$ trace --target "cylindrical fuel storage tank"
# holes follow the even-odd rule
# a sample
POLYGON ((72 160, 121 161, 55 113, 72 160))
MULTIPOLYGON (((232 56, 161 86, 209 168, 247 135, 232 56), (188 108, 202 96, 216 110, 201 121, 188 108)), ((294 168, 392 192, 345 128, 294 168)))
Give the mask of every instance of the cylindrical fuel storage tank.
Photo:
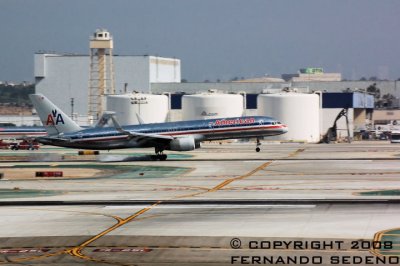
POLYGON ((319 96, 315 94, 285 93, 280 93, 278 94, 260 94, 257 99, 258 109, 258 114, 264 116, 270 116, 277 119, 282 123, 288 125, 288 132, 282 135, 277 136, 272 139, 292 141, 298 141, 317 142, 320 140, 319 119, 319 96))
POLYGON ((107 110, 112 111, 116 113, 116 117, 118 121, 121 125, 128 125, 139 124, 137 114, 141 117, 144 123, 154 123, 165 122, 167 118, 169 109, 169 101, 168 96, 164 95, 157 95, 137 93, 131 93, 133 94, 113 95, 107 96, 107 110))
POLYGON ((228 117, 238 117, 243 115, 244 108, 243 103, 243 96, 239 94, 229 94, 207 93, 202 94, 186 95, 182 96, 182 120, 195 120, 210 119, 228 117))

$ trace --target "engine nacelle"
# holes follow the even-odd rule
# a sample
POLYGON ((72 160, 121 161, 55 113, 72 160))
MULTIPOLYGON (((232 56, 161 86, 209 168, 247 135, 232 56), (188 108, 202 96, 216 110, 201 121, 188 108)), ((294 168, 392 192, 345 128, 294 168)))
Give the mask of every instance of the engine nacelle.
POLYGON ((173 140, 170 141, 168 148, 167 146, 167 150, 178 151, 190 151, 195 149, 197 145, 196 144, 194 138, 190 137, 183 137, 181 138, 177 138, 173 140))

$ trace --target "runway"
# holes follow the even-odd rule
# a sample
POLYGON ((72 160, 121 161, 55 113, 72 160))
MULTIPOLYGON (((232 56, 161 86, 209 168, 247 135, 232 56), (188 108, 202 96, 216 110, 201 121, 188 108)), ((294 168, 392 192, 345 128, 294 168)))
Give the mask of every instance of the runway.
MULTIPOLYGON (((83 263, 87 265, 206 265, 259 264, 270 264, 271 260, 302 259, 305 265, 315 265, 321 259, 320 265, 344 264, 348 258, 354 264, 367 265, 367 259, 398 257, 400 248, 400 193, 400 152, 398 146, 383 142, 361 142, 363 143, 329 145, 264 143, 262 152, 255 154, 253 145, 248 143, 208 144, 202 149, 175 157, 172 161, 157 162, 149 161, 115 162, 103 163, 97 157, 75 158, 69 150, 45 149, 35 154, 45 156, 52 154, 64 160, 37 162, 22 162, 8 158, 0 164, 0 171, 5 174, 0 187, 7 197, 0 197, 0 265, 26 264, 31 265, 73 265, 83 263), (69 174, 82 172, 83 177, 73 176, 58 178, 37 179, 32 176, 35 170, 45 168, 60 169, 69 174), (326 245, 323 249, 295 248, 312 242, 326 245), (298 246, 267 246, 272 243, 297 242, 298 246), (329 243, 342 243, 341 246, 330 246, 329 243), (12 169, 20 169, 19 177, 12 169), (240 246, 236 246, 236 239, 240 240, 240 246)), ((100 156, 132 156, 131 151, 115 151, 100 156)), ((374 265, 385 265, 396 261, 375 261, 374 265)), ((14 157, 25 158, 31 156, 19 151, 14 157)), ((150 151, 140 150, 142 154, 150 151)))

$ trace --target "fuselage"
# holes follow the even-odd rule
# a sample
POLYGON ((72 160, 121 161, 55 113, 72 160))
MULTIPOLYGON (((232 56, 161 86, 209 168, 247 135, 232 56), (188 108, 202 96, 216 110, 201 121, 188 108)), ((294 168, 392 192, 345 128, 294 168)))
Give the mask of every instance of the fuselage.
MULTIPOLYGON (((177 137, 191 137, 198 143, 203 141, 246 138, 279 135, 287 132, 287 127, 275 119, 270 117, 262 116, 253 116, 249 117, 237 117, 221 119, 198 120, 190 121, 173 122, 123 126, 124 131, 141 134, 177 137)), ((112 149, 125 148, 154 147, 156 144, 151 141, 145 141, 139 136, 133 138, 113 127, 108 127, 104 128, 95 128, 85 129, 77 132, 67 133, 53 137, 39 137, 38 141, 45 144, 75 148, 94 149, 112 149)))

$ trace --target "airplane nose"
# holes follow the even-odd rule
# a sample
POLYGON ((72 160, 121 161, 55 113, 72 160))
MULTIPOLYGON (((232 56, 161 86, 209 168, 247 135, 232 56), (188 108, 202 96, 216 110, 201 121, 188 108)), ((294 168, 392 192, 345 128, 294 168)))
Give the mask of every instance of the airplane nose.
POLYGON ((281 129, 283 133, 287 133, 288 131, 288 126, 287 125, 283 125, 282 124, 281 129))

